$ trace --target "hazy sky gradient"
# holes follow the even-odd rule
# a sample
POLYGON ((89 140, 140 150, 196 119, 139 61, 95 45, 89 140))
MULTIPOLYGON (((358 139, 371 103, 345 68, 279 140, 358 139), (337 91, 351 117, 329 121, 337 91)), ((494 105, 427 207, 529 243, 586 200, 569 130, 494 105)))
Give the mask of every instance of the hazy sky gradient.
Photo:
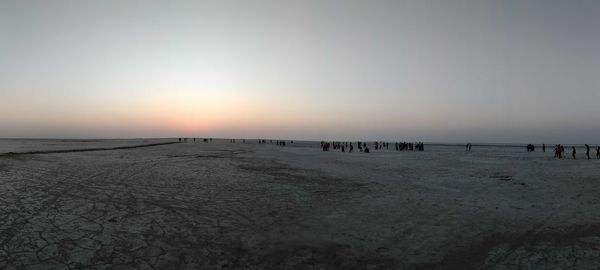
POLYGON ((600 143, 600 1, 445 0, 435 1, 44 1, 0 0, 0 137, 60 137, 75 138, 203 136, 222 137, 277 137, 301 139, 363 139, 504 142, 549 142, 600 143))

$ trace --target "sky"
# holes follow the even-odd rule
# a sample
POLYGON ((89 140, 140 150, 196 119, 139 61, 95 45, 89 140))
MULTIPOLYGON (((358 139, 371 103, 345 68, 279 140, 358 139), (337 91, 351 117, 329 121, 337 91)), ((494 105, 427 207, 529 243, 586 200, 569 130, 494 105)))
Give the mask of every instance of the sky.
POLYGON ((0 0, 0 137, 64 138, 212 137, 361 140, 453 142, 600 143, 600 0, 501 0, 329 1, 325 0, 271 1, 63 1, 0 0))

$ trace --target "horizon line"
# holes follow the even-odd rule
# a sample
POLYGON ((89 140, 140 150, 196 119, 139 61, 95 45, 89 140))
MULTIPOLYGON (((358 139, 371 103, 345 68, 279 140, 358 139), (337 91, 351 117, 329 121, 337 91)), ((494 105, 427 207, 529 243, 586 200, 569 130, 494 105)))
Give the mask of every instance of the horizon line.
MULTIPOLYGON (((183 136, 179 137, 110 137, 99 138, 101 137, 94 138, 56 137, 0 137, 0 140, 70 140, 74 141, 76 140, 83 141, 106 140, 151 140, 187 138, 191 139, 195 138, 200 139, 231 140, 229 139, 244 140, 279 140, 305 142, 319 142, 323 141, 328 142, 332 141, 339 142, 385 142, 389 143, 402 142, 416 142, 411 140, 390 141, 388 140, 339 140, 325 139, 321 140, 301 139, 279 138, 255 138, 233 137, 208 137, 200 136, 196 137, 188 136, 183 136)), ((529 144, 540 145, 544 144, 548 146, 559 144, 564 145, 584 145, 587 143, 546 143, 542 142, 538 143, 524 142, 496 142, 474 141, 473 142, 465 141, 460 142, 456 141, 449 141, 445 142, 441 141, 418 141, 431 145, 446 145, 453 146, 464 145, 468 143, 475 146, 521 146, 529 144)), ((600 143, 589 143, 587 145, 600 145, 600 143)))

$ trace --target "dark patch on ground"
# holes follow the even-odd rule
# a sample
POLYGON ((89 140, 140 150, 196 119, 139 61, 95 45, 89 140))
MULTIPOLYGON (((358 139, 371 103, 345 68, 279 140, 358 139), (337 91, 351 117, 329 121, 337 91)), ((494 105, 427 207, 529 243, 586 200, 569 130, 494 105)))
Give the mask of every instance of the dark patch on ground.
POLYGON ((367 184, 358 182, 350 179, 346 179, 331 177, 323 174, 323 172, 303 169, 294 168, 282 163, 274 161, 266 161, 262 164, 255 164, 257 163, 240 165, 238 167, 244 170, 272 176, 279 183, 291 184, 295 186, 301 186, 310 188, 315 193, 327 194, 360 191, 368 192, 367 184))
MULTIPOLYGON (((250 264, 258 267, 252 268, 247 268, 240 265, 228 265, 226 269, 397 269, 401 263, 391 256, 384 250, 360 251, 349 243, 353 241, 324 241, 316 237, 312 237, 308 239, 291 239, 275 242, 264 242, 258 252, 245 252, 241 254, 258 254, 259 261, 250 264)), ((356 199, 368 194, 371 183, 367 184, 351 179, 338 178, 329 176, 324 172, 317 170, 294 168, 284 163, 272 160, 258 160, 254 159, 252 163, 242 163, 237 167, 250 172, 273 177, 262 181, 289 186, 303 190, 310 205, 304 205, 312 213, 321 211, 328 212, 328 207, 338 208, 340 205, 331 205, 331 201, 337 201, 341 204, 352 204, 356 199)), ((278 212, 268 212, 271 217, 279 216, 278 212)), ((301 217, 303 211, 293 212, 301 217)))
POLYGON ((513 179, 512 176, 508 175, 494 175, 489 177, 491 178, 503 181, 511 181, 513 179))
POLYGON ((196 158, 200 159, 207 158, 205 159, 220 158, 231 158, 237 155, 242 154, 250 153, 252 151, 237 151, 233 150, 235 151, 218 151, 214 153, 206 154, 199 154, 177 155, 167 155, 167 157, 172 158, 196 158))
POLYGON ((346 244, 332 243, 307 244, 295 243, 282 243, 280 246, 272 248, 273 252, 262 256, 260 265, 266 269, 396 269, 399 264, 399 262, 391 258, 375 253, 362 254, 356 253, 355 249, 351 246, 346 244))
POLYGON ((563 247, 578 246, 582 246, 594 250, 600 249, 600 244, 596 242, 582 241, 582 238, 600 236, 600 224, 588 224, 584 225, 575 225, 563 227, 547 228, 540 230, 537 228, 524 232, 506 233, 495 233, 471 245, 450 252, 439 262, 420 264, 415 269, 487 269, 495 265, 500 264, 517 249, 522 249, 526 251, 531 251, 541 244, 547 245, 551 249, 563 247), (490 252, 499 248, 504 247, 505 253, 500 256, 496 255, 494 259, 490 261, 490 252))
POLYGON ((21 161, 31 160, 31 157, 29 156, 24 155, 20 154, 16 154, 12 152, 8 152, 10 153, 0 154, 0 159, 7 159, 21 161))

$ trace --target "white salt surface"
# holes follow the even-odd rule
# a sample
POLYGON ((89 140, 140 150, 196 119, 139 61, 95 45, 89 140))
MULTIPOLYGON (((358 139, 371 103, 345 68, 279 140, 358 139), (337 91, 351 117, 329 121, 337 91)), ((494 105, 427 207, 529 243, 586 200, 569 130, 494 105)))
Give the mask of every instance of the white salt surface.
POLYGON ((77 139, 64 139, 60 140, 56 139, 0 139, 0 154, 11 152, 49 151, 55 151, 76 149, 109 148, 139 145, 168 142, 173 142, 178 139, 104 139, 106 140, 99 139, 95 140, 89 139, 75 140, 77 139))
MULTIPOLYGON (((553 159, 551 152, 526 153, 524 147, 474 147, 472 152, 465 152, 463 147, 425 145, 426 152, 373 151, 368 153, 322 152, 316 143, 296 142, 285 147, 216 140, 212 143, 184 143, 142 148, 107 151, 1 156, 0 164, 0 269, 57 269, 80 268, 113 269, 150 268, 163 269, 512 269, 596 269, 600 264, 600 160, 583 160, 584 149, 579 149, 579 159, 553 159)), ((10 149, 36 150, 35 144, 12 140, 10 149)), ((68 143, 58 142, 64 150, 80 147, 80 142, 68 143)), ((51 142, 39 146, 46 150, 51 142)))

